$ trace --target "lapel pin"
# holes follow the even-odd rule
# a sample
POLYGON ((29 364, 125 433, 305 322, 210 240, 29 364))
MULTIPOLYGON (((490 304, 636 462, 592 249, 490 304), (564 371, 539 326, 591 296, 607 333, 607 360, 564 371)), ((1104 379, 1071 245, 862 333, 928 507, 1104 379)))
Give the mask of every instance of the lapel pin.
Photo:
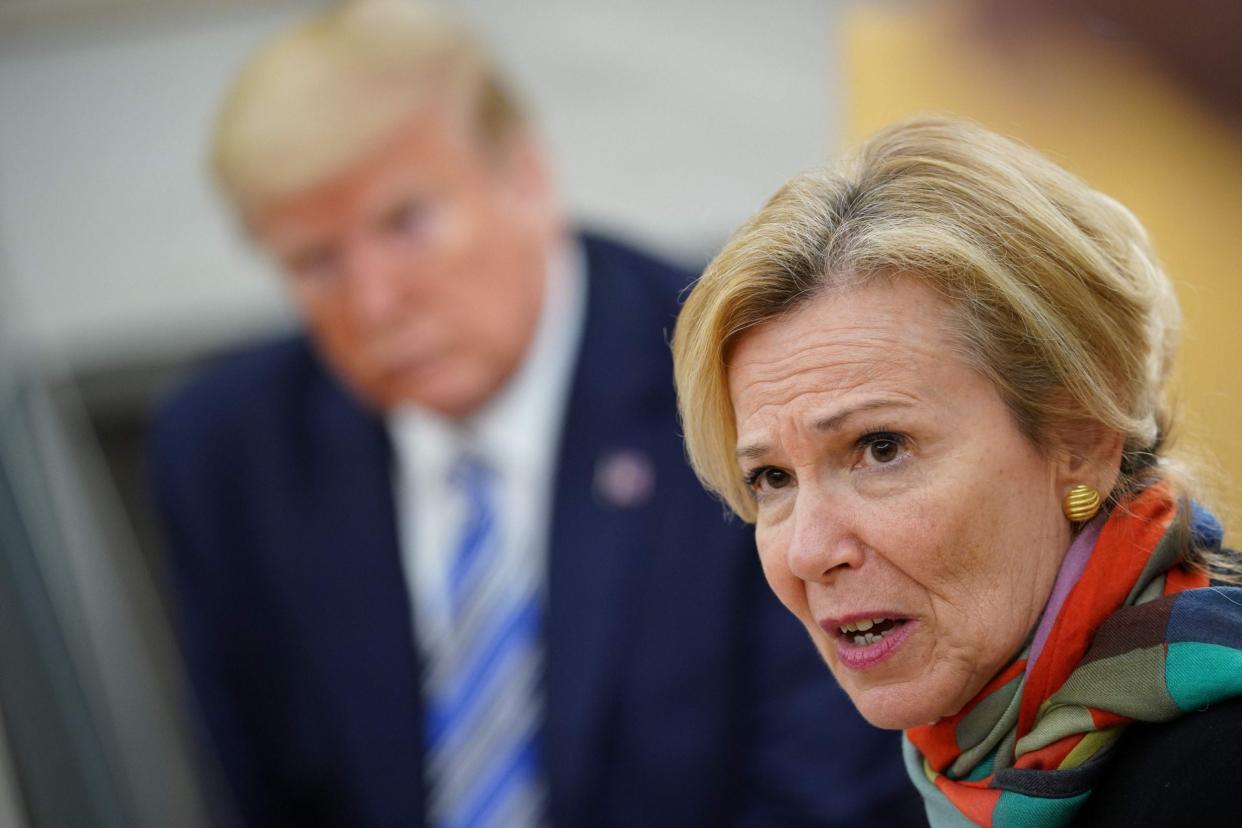
POLYGON ((597 497, 609 505, 618 508, 631 508, 641 505, 651 497, 655 484, 655 470, 651 460, 643 453, 629 448, 606 453, 597 463, 594 478, 594 487, 597 497))

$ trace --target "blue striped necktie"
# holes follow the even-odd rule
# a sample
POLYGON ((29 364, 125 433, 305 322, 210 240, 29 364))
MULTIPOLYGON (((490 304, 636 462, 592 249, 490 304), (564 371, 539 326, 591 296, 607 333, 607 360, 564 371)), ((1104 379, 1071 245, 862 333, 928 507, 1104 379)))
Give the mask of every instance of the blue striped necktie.
POLYGON ((449 637, 430 659, 424 685, 427 776, 431 824, 440 828, 474 828, 478 826, 536 826, 544 823, 544 794, 538 749, 541 673, 539 586, 530 575, 506 564, 491 471, 469 458, 456 467, 452 480, 466 503, 464 525, 448 566, 449 637))

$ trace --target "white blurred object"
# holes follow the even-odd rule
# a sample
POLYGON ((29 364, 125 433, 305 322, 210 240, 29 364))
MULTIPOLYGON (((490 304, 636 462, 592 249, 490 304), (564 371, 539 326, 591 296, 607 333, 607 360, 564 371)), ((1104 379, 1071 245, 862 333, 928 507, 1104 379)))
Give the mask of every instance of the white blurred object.
POLYGON ((620 3, 597 0, 542 0, 524 5, 494 0, 460 0, 456 5, 474 22, 517 83, 548 140, 572 213, 622 228, 676 255, 706 255, 793 174, 824 159, 834 147, 838 67, 834 47, 835 5, 821 0, 772 0, 762 3, 733 0, 665 2, 642 0, 620 3))
MULTIPOLYGON (((66 16, 0 34, 0 231, 19 305, 19 336, 41 349, 59 347, 76 368, 157 355, 183 356, 289 321, 275 280, 232 227, 207 183, 203 161, 212 114, 226 84, 251 50, 270 33, 322 4, 293 2, 144 4, 116 3, 118 19, 66 16)), ((548 143, 572 214, 698 264, 789 175, 819 161, 834 149, 838 65, 834 50, 835 4, 814 0, 637 2, 546 0, 521 4, 496 0, 450 2, 474 22, 510 73, 548 143)))

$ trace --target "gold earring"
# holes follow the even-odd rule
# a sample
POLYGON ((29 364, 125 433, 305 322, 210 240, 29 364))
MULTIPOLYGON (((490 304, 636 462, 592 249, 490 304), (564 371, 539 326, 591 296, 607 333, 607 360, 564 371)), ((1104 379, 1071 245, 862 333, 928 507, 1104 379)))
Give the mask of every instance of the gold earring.
POLYGON ((1097 514, 1100 508, 1101 500, 1099 492, 1090 486, 1083 484, 1079 484, 1071 489, 1064 498, 1062 504, 1063 513, 1068 520, 1075 523, 1080 523, 1089 520, 1097 514))

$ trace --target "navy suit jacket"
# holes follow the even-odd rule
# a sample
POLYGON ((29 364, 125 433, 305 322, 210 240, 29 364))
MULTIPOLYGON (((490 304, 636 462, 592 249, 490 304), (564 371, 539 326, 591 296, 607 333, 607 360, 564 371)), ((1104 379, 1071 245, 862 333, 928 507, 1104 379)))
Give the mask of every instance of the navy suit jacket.
MULTIPOLYGON (((759 568, 751 532, 702 491, 685 461, 676 418, 668 338, 688 275, 614 243, 587 238, 588 310, 560 447, 547 568, 546 717, 541 736, 553 822, 558 826, 880 824, 920 821, 923 815, 900 766, 898 735, 869 729, 831 678, 801 628, 769 593, 759 568), (656 475, 652 496, 627 508, 603 498, 594 480, 600 462, 619 450, 646 457, 656 475)), ((409 597, 401 568, 391 476, 393 460, 382 419, 363 408, 328 375, 304 338, 297 337, 230 357, 177 395, 157 421, 151 458, 157 496, 166 526, 184 652, 205 731, 241 822, 257 825, 412 826, 422 824, 419 673, 409 597)))

